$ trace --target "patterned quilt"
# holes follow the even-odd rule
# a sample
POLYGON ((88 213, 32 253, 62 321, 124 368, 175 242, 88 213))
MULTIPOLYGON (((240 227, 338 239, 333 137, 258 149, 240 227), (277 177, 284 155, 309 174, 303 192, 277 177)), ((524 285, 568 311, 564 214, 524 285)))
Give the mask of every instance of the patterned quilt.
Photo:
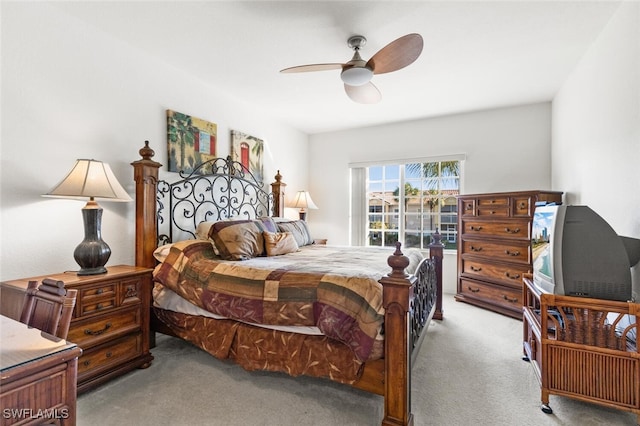
MULTIPOLYGON (((302 247, 300 251, 281 256, 259 257, 243 261, 225 261, 216 256, 210 243, 206 241, 190 240, 173 244, 165 261, 158 266, 154 273, 155 280, 194 304, 212 313, 247 323, 296 326, 316 326, 327 336, 348 345, 360 361, 366 361, 371 353, 375 340, 380 334, 384 316, 382 304, 382 287, 378 280, 390 271, 385 259, 394 252, 391 248, 364 248, 312 245, 302 247)), ((405 254, 411 260, 407 272, 414 271, 423 256, 418 250, 406 250, 405 254)))

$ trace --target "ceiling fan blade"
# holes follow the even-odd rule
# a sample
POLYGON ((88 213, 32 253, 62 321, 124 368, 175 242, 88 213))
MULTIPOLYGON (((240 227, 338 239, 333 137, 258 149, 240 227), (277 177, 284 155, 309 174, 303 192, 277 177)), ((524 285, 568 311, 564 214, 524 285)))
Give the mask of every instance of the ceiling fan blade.
POLYGON ((369 82, 359 86, 344 85, 345 91, 349 98, 354 101, 359 103, 368 104, 373 104, 379 102, 381 99, 381 94, 377 87, 373 83, 369 82))
POLYGON ((279 71, 282 73, 291 73, 306 72, 321 71, 337 69, 341 69, 345 65, 338 63, 325 63, 323 64, 313 64, 297 66, 286 68, 279 71))
POLYGON ((421 54, 423 47, 423 39, 421 35, 416 33, 412 33, 399 38, 385 46, 369 59, 367 66, 373 70, 375 74, 381 74, 395 71, 403 68, 414 62, 421 54))

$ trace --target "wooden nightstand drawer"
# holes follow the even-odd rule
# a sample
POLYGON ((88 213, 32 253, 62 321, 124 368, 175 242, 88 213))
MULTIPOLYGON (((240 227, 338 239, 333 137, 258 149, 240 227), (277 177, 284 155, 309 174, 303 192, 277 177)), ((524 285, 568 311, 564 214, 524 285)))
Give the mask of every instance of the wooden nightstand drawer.
POLYGON ((90 300, 95 299, 114 298, 116 294, 117 287, 115 283, 108 283, 110 284, 101 285, 88 288, 81 290, 79 299, 83 300, 90 300))
POLYGON ((111 339, 115 336, 138 330, 141 328, 141 314, 139 306, 134 308, 116 311, 107 316, 100 316, 95 318, 91 318, 73 323, 70 328, 67 340, 78 344, 84 348, 96 345, 103 341, 111 339))
POLYGON ((119 286, 120 301, 120 305, 131 304, 137 304, 141 303, 141 295, 142 279, 138 277, 134 279, 126 280, 122 281, 119 286))
POLYGON ((115 297, 112 298, 86 301, 82 301, 78 308, 80 315, 78 316, 84 316, 93 314, 97 312, 102 312, 106 310, 111 309, 116 307, 116 301, 115 297))
POLYGON ((137 357, 142 354, 142 333, 135 333, 114 341, 106 345, 100 346, 94 349, 88 350, 79 358, 78 365, 78 377, 80 381, 89 374, 93 375, 109 369, 118 364, 137 357))

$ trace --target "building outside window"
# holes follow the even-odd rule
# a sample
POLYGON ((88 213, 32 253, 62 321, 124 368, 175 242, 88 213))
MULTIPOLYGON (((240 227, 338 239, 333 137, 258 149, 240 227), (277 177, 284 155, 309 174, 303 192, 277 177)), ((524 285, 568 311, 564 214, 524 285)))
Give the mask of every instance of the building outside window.
POLYGON ((457 245, 457 197, 460 187, 460 160, 418 163, 371 165, 366 168, 366 181, 367 219, 365 244, 372 246, 393 246, 398 241, 402 241, 404 247, 426 249, 431 241, 431 236, 438 228, 446 249, 455 249, 457 245))

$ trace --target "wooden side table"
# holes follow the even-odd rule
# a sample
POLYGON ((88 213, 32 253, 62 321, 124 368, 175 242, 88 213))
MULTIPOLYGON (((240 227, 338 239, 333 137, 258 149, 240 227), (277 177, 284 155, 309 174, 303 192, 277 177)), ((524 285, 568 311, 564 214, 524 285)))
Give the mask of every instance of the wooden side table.
POLYGON ((136 368, 146 368, 151 364, 153 357, 150 352, 150 322, 152 269, 123 265, 107 267, 108 273, 99 275, 79 276, 74 272, 67 272, 3 282, 0 286, 2 298, 2 314, 15 318, 15 312, 21 310, 24 292, 30 279, 40 281, 46 277, 65 282, 65 289, 78 289, 78 296, 67 339, 82 348, 83 353, 78 362, 78 392, 80 393, 93 388, 106 381, 136 368))
POLYGON ((13 424, 36 425, 52 422, 56 424, 69 425, 76 425, 76 395, 77 361, 82 351, 78 346, 7 317, 0 315, 0 332, 2 344, 0 348, 0 406, 2 410, 0 416, 0 424, 4 426, 13 424))

